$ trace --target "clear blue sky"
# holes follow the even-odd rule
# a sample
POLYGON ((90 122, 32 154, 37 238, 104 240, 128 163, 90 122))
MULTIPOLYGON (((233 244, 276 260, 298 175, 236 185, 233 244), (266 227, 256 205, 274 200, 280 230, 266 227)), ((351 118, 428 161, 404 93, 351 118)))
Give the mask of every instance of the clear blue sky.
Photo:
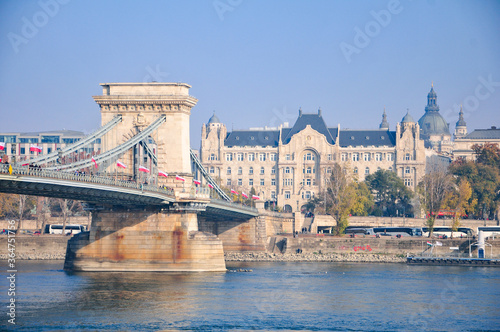
POLYGON ((463 104, 469 131, 500 124, 500 1, 275 1, 261 0, 159 1, 97 1, 57 0, 23 1, 0 1, 0 132, 71 129, 90 132, 99 127, 101 114, 91 95, 101 94, 100 82, 143 82, 147 81, 184 82, 192 85, 191 94, 200 99, 191 116, 191 145, 199 148, 201 125, 206 123, 214 110, 229 130, 263 126, 276 126, 283 121, 294 122, 300 106, 306 112, 316 112, 320 106, 327 125, 345 128, 378 128, 385 106, 392 130, 408 110, 417 121, 424 113, 427 95, 433 81, 441 112, 453 131, 458 115, 458 105, 463 104))

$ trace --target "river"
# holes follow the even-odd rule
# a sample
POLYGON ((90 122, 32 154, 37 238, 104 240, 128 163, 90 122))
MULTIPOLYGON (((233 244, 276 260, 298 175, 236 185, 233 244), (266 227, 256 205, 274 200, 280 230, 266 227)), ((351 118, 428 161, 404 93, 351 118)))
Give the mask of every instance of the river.
POLYGON ((8 324, 7 307, 9 282, 3 277, 0 286, 3 310, 0 329, 24 331, 84 330, 201 330, 206 331, 229 330, 327 330, 332 331, 359 330, 382 331, 432 330, 441 331, 500 330, 500 269, 483 267, 408 266, 403 264, 252 262, 240 263, 228 262, 228 269, 251 269, 251 272, 199 273, 67 273, 62 270, 63 261, 18 261, 18 272, 16 276, 16 325, 8 324))

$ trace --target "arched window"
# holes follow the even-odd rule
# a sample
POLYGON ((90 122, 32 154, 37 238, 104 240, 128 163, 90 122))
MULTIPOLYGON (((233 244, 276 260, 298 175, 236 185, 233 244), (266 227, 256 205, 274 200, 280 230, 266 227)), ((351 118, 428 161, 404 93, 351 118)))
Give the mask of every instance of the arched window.
POLYGON ((406 153, 405 158, 405 160, 411 160, 411 157, 410 153, 406 153))
POLYGON ((359 153, 353 153, 352 156, 352 161, 359 161, 359 153))
POLYGON ((265 174, 265 169, 266 168, 262 167, 260 169, 260 174, 265 174))
POLYGON ((370 173, 370 171, 369 167, 366 167, 365 170, 365 175, 371 174, 370 173))
POLYGON ((285 167, 285 173, 288 174, 290 173, 290 167, 285 167))
POLYGON ((405 167, 405 174, 410 174, 411 172, 410 167, 405 167))
POLYGON ((353 172, 354 174, 358 174, 358 168, 356 167, 354 167, 353 172))
POLYGON ((249 173, 250 175, 253 174, 253 167, 250 167, 249 169, 249 173))

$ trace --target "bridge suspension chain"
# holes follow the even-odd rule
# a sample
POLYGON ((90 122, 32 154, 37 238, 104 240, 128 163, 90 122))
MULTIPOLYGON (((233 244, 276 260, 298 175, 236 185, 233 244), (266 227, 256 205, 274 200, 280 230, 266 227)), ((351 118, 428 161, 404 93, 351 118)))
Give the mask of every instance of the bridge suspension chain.
MULTIPOLYGON (((98 163, 102 163, 116 159, 127 151, 135 145, 139 143, 143 140, 147 138, 149 134, 150 134, 166 121, 166 115, 162 115, 146 128, 121 145, 116 146, 116 147, 101 154, 94 156, 94 160, 98 163)), ((53 167, 49 167, 46 169, 57 169, 67 171, 73 171, 92 166, 93 161, 88 159, 87 160, 79 161, 71 164, 65 165, 60 165, 53 167)))
POLYGON ((52 153, 40 156, 40 157, 30 160, 30 164, 36 165, 40 165, 55 161, 60 157, 64 156, 76 151, 82 147, 92 142, 101 137, 105 134, 115 126, 122 121, 122 115, 117 115, 110 121, 100 128, 95 131, 91 134, 78 141, 52 153))
POLYGON ((214 190, 225 200, 227 201, 231 201, 231 199, 218 185, 208 173, 192 149, 190 149, 190 153, 192 161, 193 161, 202 174, 205 179, 206 179, 208 183, 212 185, 214 190))

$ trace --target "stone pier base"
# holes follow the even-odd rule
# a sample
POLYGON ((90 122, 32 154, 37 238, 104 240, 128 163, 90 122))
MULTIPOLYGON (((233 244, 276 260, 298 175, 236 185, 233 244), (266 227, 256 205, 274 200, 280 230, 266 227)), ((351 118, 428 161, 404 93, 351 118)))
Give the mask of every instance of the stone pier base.
POLYGON ((222 243, 215 235, 198 231, 197 214, 185 212, 175 213, 165 211, 144 211, 110 210, 93 213, 91 230, 74 236, 68 243, 64 268, 71 271, 222 271, 226 270, 222 243))

